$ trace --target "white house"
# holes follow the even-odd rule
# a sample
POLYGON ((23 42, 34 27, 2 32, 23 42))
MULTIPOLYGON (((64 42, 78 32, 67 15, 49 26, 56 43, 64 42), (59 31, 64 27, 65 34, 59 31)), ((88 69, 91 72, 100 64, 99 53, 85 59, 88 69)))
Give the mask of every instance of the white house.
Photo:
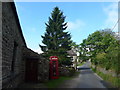
POLYGON ((73 66, 76 70, 77 68, 77 62, 79 61, 78 58, 79 53, 77 52, 75 48, 73 48, 70 50, 66 52, 69 54, 69 57, 72 57, 72 63, 73 61, 72 68, 73 66))

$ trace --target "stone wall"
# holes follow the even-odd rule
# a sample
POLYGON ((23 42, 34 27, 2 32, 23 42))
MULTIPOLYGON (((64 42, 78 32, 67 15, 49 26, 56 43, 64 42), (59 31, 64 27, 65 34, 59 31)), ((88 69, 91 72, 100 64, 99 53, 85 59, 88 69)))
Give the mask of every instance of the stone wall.
POLYGON ((0 90, 1 90, 2 86, 2 66, 1 68, 2 64, 2 3, 0 1, 0 90))
MULTIPOLYGON (((29 59, 30 58, 32 59, 32 58, 35 58, 38 59, 38 82, 45 82, 45 81, 48 81, 49 78, 49 60, 47 60, 46 59, 42 57, 43 56, 33 51, 31 49, 28 49, 28 48, 23 48, 23 53, 24 55, 23 56, 24 56, 23 65, 25 63, 25 60, 29 59)), ((25 75, 25 68, 24 69, 23 71, 25 75)), ((24 66, 25 67, 25 66, 24 66)))
MULTIPOLYGON (((25 60, 27 60, 27 58, 37 58, 39 60, 38 67, 38 78, 39 82, 43 82, 48 80, 49 78, 49 61, 47 60, 37 53, 27 48, 22 32, 19 22, 19 21, 16 10, 14 3, 15 2, 7 3, 9 2, 5 3, 6 2, 2 3, 2 37, 1 35, 2 39, 1 41, 2 41, 2 45, 0 47, 0 51, 2 47, 2 51, 2 84, 2 88, 16 88, 17 86, 25 81, 25 60)), ((1 16, 0 18, 1 20, 1 16)))
POLYGON ((58 71, 59 69, 59 75, 62 76, 73 76, 75 72, 76 71, 74 67, 69 67, 61 66, 63 67, 59 67, 58 71))
MULTIPOLYGON (((113 77, 117 77, 117 73, 116 75, 115 71, 111 70, 106 70, 106 69, 99 66, 99 68, 97 65, 96 70, 108 75, 112 75, 113 77)), ((92 64, 91 67, 94 68, 95 68, 95 65, 92 64)), ((118 75, 119 77, 120 75, 120 74, 118 75)))
POLYGON ((22 68, 22 49, 23 45, 25 48, 26 46, 24 39, 22 35, 22 32, 20 27, 19 22, 15 8, 15 6, 13 2, 11 3, 4 3, 6 2, 2 3, 2 87, 4 88, 17 87, 18 84, 23 81, 23 78, 21 78, 22 76, 21 72, 22 68), (17 44, 16 48, 16 52, 14 53, 16 53, 15 57, 13 51, 15 46, 15 42, 17 44), (12 67, 14 67, 14 70, 12 70, 12 67), (13 58, 15 58, 14 61, 13 61, 13 58), (12 61, 14 62, 13 64, 12 61))
POLYGON ((40 58, 39 61, 38 65, 39 63, 38 68, 39 71, 38 72, 38 78, 39 82, 45 82, 49 80, 49 61, 44 58, 40 58))

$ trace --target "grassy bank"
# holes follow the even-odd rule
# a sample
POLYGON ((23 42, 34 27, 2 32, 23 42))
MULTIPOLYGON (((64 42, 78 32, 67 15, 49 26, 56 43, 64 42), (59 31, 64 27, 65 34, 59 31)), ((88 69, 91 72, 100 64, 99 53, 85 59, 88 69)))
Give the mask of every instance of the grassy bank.
POLYGON ((57 79, 49 80, 48 82, 44 83, 46 87, 47 86, 49 88, 56 88, 65 81, 68 80, 70 80, 79 74, 81 72, 74 72, 76 73, 72 76, 60 76, 59 79, 57 79))
POLYGON ((86 63, 84 62, 81 63, 76 65, 79 66, 81 66, 86 63))
POLYGON ((95 72, 106 81, 111 83, 114 87, 120 87, 120 78, 114 77, 111 75, 105 74, 101 72, 96 70, 93 68, 91 69, 95 72))

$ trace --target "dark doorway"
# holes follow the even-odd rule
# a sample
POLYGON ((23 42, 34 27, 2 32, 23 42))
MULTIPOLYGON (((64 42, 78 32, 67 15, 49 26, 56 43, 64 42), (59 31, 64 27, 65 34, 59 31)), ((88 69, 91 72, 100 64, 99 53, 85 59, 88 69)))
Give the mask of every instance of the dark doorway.
POLYGON ((25 81, 28 82, 37 82, 38 80, 38 59, 27 59, 26 62, 25 76, 25 81))

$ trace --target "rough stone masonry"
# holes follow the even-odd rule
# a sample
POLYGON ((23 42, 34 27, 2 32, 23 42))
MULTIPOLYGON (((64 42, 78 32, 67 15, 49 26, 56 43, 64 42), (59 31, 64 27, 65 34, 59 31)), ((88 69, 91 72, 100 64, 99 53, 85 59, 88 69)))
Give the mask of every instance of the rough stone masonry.
MULTIPOLYGON (((39 61, 38 70, 39 71, 38 80, 41 82, 47 80, 48 80, 49 74, 49 62, 43 58, 38 54, 27 48, 26 43, 23 36, 21 28, 17 14, 14 2, 2 2, 2 30, 0 30, 0 34, 2 38, 0 38, 0 41, 2 41, 2 45, 0 47, 0 51, 2 47, 2 54, 2 55, 0 54, 2 57, 1 61, 2 59, 2 88, 16 88, 19 84, 24 82, 25 72, 25 59, 29 58, 38 56, 39 61), (2 34, 1 33, 2 31, 2 34)), ((1 20, 1 15, 0 18, 1 20)), ((1 7, 1 3, 0 5, 1 7)), ((1 77, 0 79, 1 81, 1 77)))
MULTIPOLYGON (((2 4, 0 1, 0 66, 2 66, 2 4)), ((0 89, 2 89, 2 67, 0 69, 0 89)))

